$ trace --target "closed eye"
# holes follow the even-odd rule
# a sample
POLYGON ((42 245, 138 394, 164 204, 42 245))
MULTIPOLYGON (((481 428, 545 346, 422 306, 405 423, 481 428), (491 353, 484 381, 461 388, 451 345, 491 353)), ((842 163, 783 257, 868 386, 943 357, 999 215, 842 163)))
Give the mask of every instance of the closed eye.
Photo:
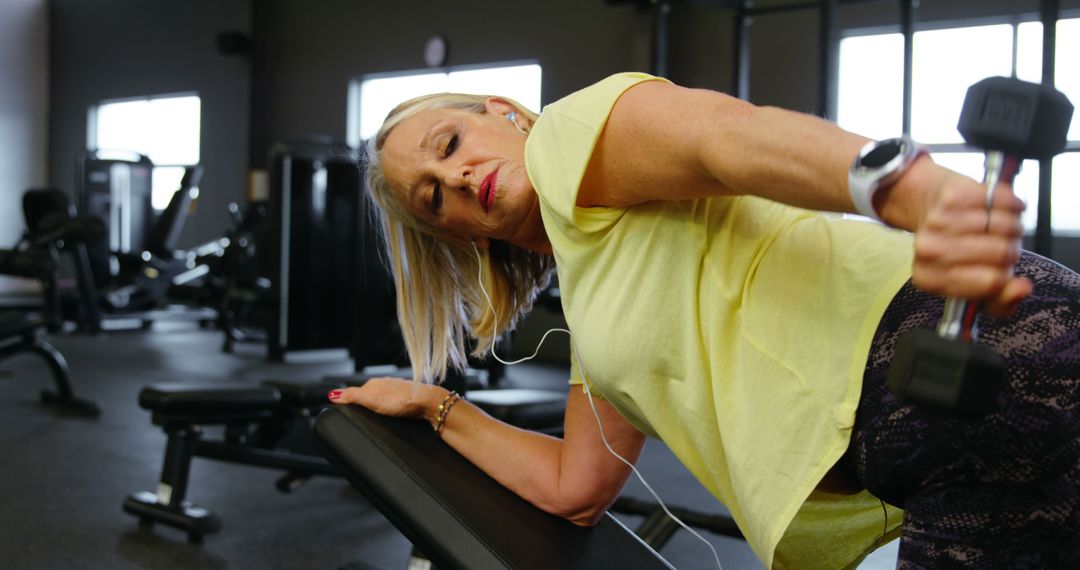
MULTIPOLYGON (((441 187, 438 180, 434 180, 433 187, 429 207, 432 212, 437 214, 442 202, 442 196, 441 187)), ((459 141, 458 135, 454 134, 449 139, 443 152, 444 159, 450 156, 457 149, 459 141)))

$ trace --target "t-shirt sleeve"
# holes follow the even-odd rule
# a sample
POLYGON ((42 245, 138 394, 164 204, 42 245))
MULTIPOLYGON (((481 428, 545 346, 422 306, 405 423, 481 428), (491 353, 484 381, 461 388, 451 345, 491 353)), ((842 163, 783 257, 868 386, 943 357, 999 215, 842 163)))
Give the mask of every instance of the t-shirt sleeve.
POLYGON ((621 215, 622 209, 597 207, 581 208, 576 206, 577 194, 597 140, 604 128, 611 110, 621 95, 632 86, 645 81, 667 80, 646 74, 631 72, 616 74, 547 106, 535 124, 526 143, 526 167, 531 181, 547 210, 554 213, 566 230, 590 232, 606 228, 621 215))
MULTIPOLYGON (((571 368, 569 384, 576 389, 581 389, 584 393, 584 389, 585 380, 582 375, 582 369, 577 358, 576 352, 572 350, 570 362, 571 368)), ((595 389, 595 385, 590 380, 588 394, 599 400, 605 400, 604 396, 595 389)))

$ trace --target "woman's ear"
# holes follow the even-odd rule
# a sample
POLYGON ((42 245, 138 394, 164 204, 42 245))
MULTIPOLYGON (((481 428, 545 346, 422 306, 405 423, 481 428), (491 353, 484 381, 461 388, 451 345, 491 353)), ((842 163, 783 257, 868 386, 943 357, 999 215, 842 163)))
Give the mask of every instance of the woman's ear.
POLYGON ((519 131, 527 136, 532 127, 532 121, 512 103, 499 97, 488 97, 485 103, 486 112, 491 115, 505 118, 519 131))
POLYGON ((485 102, 485 108, 486 112, 496 115, 507 116, 512 112, 516 112, 518 111, 517 107, 505 99, 499 97, 494 96, 486 98, 485 102))

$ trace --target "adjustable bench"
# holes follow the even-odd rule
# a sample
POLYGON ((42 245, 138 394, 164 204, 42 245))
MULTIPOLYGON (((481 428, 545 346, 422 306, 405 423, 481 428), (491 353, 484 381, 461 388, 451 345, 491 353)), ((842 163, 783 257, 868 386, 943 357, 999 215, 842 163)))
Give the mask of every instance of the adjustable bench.
POLYGON ((140 406, 153 412, 152 422, 163 428, 168 437, 161 477, 156 492, 139 492, 131 495, 124 501, 124 511, 137 517, 144 528, 159 523, 186 531, 190 542, 200 542, 203 536, 218 532, 222 525, 220 518, 211 511, 185 500, 192 458, 197 457, 284 470, 276 486, 281 492, 291 492, 313 475, 338 476, 337 472, 315 451, 311 437, 311 415, 328 404, 327 392, 342 385, 333 383, 297 383, 281 381, 268 381, 258 386, 238 386, 175 384, 158 384, 145 387, 139 394, 140 406), (204 437, 203 427, 212 425, 224 426, 224 435, 219 441, 204 437))
POLYGON ((315 423, 316 444, 336 468, 439 569, 576 569, 617 568, 621 570, 673 568, 650 547, 608 514, 594 528, 583 528, 537 509, 492 479, 440 440, 425 423, 381 416, 356 406, 333 405, 322 412, 315 423))

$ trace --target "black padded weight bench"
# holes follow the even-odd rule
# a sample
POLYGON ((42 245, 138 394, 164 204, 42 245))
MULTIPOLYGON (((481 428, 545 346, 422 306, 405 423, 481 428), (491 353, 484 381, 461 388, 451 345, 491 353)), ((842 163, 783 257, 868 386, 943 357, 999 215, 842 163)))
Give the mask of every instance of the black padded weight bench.
POLYGON ((322 411, 315 423, 316 444, 329 460, 400 531, 441 570, 528 569, 578 569, 617 568, 621 570, 673 568, 663 558, 609 514, 594 528, 583 528, 543 512, 503 487, 446 445, 422 422, 384 417, 355 406, 334 405, 322 411))
MULTIPOLYGON (((482 389, 465 391, 464 398, 495 418, 520 428, 536 431, 559 437, 563 436, 563 422, 566 404, 566 394, 547 390, 525 389, 482 389)), ((611 507, 612 512, 645 517, 634 532, 654 549, 661 549, 681 527, 657 503, 636 499, 625 495, 619 497, 611 507)), ((669 510, 688 525, 720 535, 740 539, 745 538, 730 515, 704 512, 672 505, 669 510)), ((350 386, 359 386, 372 377, 389 376, 411 378, 411 370, 406 368, 392 368, 381 368, 376 372, 333 378, 350 386)))
POLYGON ((203 536, 218 532, 222 526, 220 518, 210 510, 186 501, 188 478, 192 460, 196 457, 283 470, 285 474, 275 484, 281 492, 292 492, 313 475, 340 476, 315 449, 311 430, 312 414, 328 404, 327 392, 342 385, 330 383, 298 383, 268 380, 261 385, 239 386, 176 384, 158 384, 145 387, 139 394, 140 407, 152 411, 152 422, 163 428, 168 437, 160 481, 156 492, 140 492, 130 495, 123 503, 124 511, 138 518, 141 526, 148 527, 158 523, 185 531, 190 542, 201 542, 203 536), (223 437, 212 440, 203 433, 207 426, 224 426, 223 437))
MULTIPOLYGON (((491 389, 467 392, 466 399, 492 416, 515 426, 559 437, 563 436, 563 420, 566 404, 565 396, 559 399, 558 393, 543 390, 523 389, 491 389)), ((681 527, 657 503, 632 498, 624 495, 619 497, 610 508, 612 512, 646 517, 633 531, 654 549, 661 549, 681 527)), ((705 513, 678 506, 670 506, 669 510, 688 525, 724 536, 740 539, 745 539, 733 519, 729 515, 705 513)))

